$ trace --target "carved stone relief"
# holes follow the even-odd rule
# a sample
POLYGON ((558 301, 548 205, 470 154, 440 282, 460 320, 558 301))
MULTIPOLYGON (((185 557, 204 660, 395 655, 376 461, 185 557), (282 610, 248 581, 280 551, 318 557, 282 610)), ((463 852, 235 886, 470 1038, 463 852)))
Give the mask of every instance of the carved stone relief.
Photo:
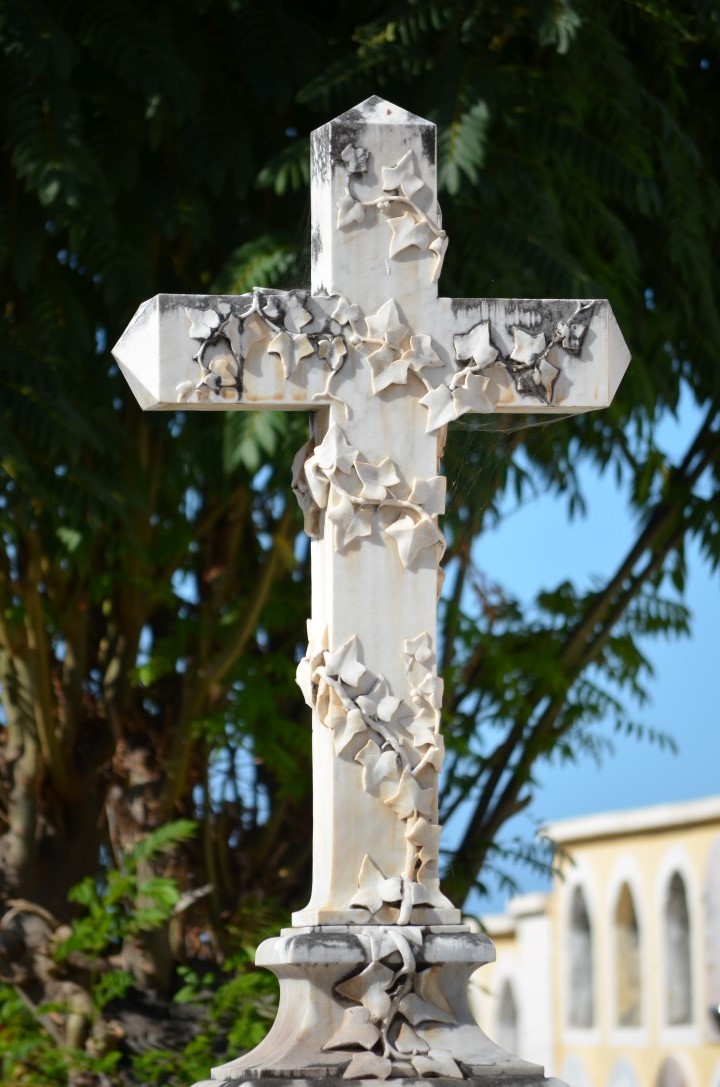
POLYGON ((335 650, 328 649, 326 631, 316 632, 310 621, 308 653, 298 665, 297 680, 305 699, 324 726, 332 730, 335 755, 356 762, 361 769, 363 790, 391 810, 404 825, 406 857, 402 874, 388 878, 367 854, 358 873, 358 889, 349 907, 366 909, 372 917, 393 906, 398 912, 396 924, 408 925, 414 905, 445 906, 450 905, 439 889, 438 857, 440 830, 434 810, 437 777, 445 754, 439 727, 439 709, 442 699, 442 682, 435 673, 435 656, 426 632, 404 642, 404 651, 411 701, 406 701, 393 694, 384 676, 370 673, 359 658, 356 636, 335 650))
POLYGON ((176 390, 182 402, 238 402, 242 399, 244 359, 256 344, 280 358, 285 380, 297 380, 302 364, 326 367, 329 377, 322 395, 347 407, 333 388, 333 378, 341 369, 351 349, 358 349, 370 363, 372 389, 376 395, 394 385, 407 385, 410 372, 418 376, 427 390, 419 401, 428 409, 427 432, 438 430, 467 412, 492 413, 507 390, 547 405, 553 404, 555 386, 562 367, 560 352, 579 357, 592 319, 593 303, 534 303, 522 313, 522 323, 509 324, 504 330, 494 329, 489 320, 479 321, 452 337, 455 368, 450 374, 430 335, 411 329, 394 299, 389 299, 374 313, 363 316, 359 307, 340 295, 312 297, 303 291, 278 292, 257 290, 211 309, 185 309, 189 337, 200 343, 193 357, 199 369, 197 381, 185 381, 176 390), (440 384, 433 384, 434 371, 442 372, 440 384), (501 344, 511 338, 513 347, 504 350, 501 344))
POLYGON ((424 1026, 432 1024, 455 1024, 455 1018, 438 982, 439 966, 422 966, 423 929, 409 926, 402 930, 380 927, 374 932, 365 929, 359 936, 367 955, 368 965, 335 986, 334 993, 349 1005, 344 1011, 340 1027, 323 1047, 325 1051, 345 1050, 351 1059, 344 1073, 345 1079, 442 1076, 463 1079, 463 1073, 448 1049, 434 1047, 424 1035, 424 1026))
POLYGON ((426 480, 414 480, 410 486, 401 481, 395 465, 388 457, 374 464, 364 459, 359 451, 348 443, 342 428, 333 423, 322 442, 314 447, 311 440, 300 449, 293 463, 293 489, 304 512, 305 530, 312 538, 320 537, 320 514, 325 510, 334 527, 333 540, 336 551, 341 551, 357 539, 371 535, 375 521, 387 536, 394 540, 403 566, 411 566, 419 554, 427 548, 434 548, 438 563, 444 550, 444 538, 437 525, 437 515, 444 510, 444 478, 439 476, 426 480))
POLYGON ((409 248, 432 253, 435 259, 431 279, 438 281, 447 244, 447 236, 440 224, 440 213, 437 207, 437 221, 430 217, 414 198, 427 188, 418 171, 414 151, 410 148, 395 165, 381 167, 382 184, 377 196, 368 200, 361 200, 357 195, 353 180, 367 171, 371 153, 363 147, 348 144, 341 153, 348 175, 345 192, 338 203, 337 228, 351 228, 365 222, 367 210, 374 208, 385 215, 390 230, 389 255, 390 260, 409 248))

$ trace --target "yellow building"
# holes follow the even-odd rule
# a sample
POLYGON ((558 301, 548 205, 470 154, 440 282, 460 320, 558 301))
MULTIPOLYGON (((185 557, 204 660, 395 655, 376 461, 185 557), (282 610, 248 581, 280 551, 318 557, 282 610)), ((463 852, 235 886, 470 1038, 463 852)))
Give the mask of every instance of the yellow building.
POLYGON ((473 1007, 489 1037, 522 1057, 541 1064, 572 1087, 720 1087, 720 796, 705 800, 574 819, 552 824, 543 831, 563 850, 562 874, 548 894, 524 895, 511 901, 506 914, 483 919, 497 949, 497 962, 481 969, 473 980, 473 1007))

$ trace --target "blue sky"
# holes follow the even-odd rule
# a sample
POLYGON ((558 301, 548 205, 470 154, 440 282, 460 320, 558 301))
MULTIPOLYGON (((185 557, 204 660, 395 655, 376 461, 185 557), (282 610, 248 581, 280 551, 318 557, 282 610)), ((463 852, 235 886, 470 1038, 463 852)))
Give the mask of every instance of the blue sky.
MULTIPOLYGON (((538 775, 540 786, 530 809, 507 825, 506 835, 531 837, 540 823, 583 815, 691 799, 720 793, 720 699, 716 690, 720 673, 720 575, 712 574, 694 546, 690 548, 686 601, 692 612, 691 638, 647 641, 644 648, 656 671, 649 683, 651 703, 636 710, 633 716, 649 727, 673 735, 679 748, 677 755, 649 743, 613 736, 616 753, 605 760, 600 769, 590 759, 573 766, 544 766, 538 775)), ((498 528, 482 535, 476 560, 486 575, 527 601, 545 582, 547 587, 567 576, 579 586, 588 586, 594 576, 607 576, 613 571, 634 537, 635 521, 611 473, 601 479, 588 470, 584 476, 588 507, 587 517, 568 521, 566 500, 549 496, 536 499, 504 518, 498 528), (528 540, 542 539, 559 563, 555 578, 518 559, 527 552, 528 540)), ((700 416, 687 399, 683 401, 677 422, 668 419, 658 434, 659 444, 677 456, 684 450, 700 416)), ((543 889, 542 880, 532 871, 521 868, 513 871, 523 891, 543 889)), ((506 893, 497 891, 479 907, 485 912, 497 912, 505 906, 506 893)), ((572 426, 571 418, 555 425, 572 426)))

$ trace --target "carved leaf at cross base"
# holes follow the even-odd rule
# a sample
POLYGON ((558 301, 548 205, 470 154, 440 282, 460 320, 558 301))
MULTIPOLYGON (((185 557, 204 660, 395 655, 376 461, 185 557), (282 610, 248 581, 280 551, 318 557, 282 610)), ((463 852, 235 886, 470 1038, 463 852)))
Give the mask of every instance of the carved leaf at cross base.
MULTIPOLYGON (((363 1078, 405 1078, 414 1071, 423 1077, 443 1077, 462 1078, 462 1072, 449 1051, 432 1045, 432 1036, 425 1035, 425 1027, 434 1025, 455 1026, 457 1022, 440 984, 440 966, 424 966, 425 929, 410 926, 401 931, 396 926, 380 927, 375 931, 366 929, 359 938, 368 955, 367 965, 335 986, 334 993, 344 1001, 353 1001, 353 1007, 344 1009, 341 1023, 331 1040, 322 1048, 346 1051, 351 1060, 344 1076, 349 1079, 363 1078), (373 1061, 372 1056, 386 1062, 381 1065, 373 1061)), ((380 888, 385 881, 376 866, 367 858, 364 867, 368 879, 380 888)))
POLYGON ((381 1022, 389 1013, 391 1009, 391 1000, 387 991, 394 979, 395 971, 378 961, 373 961, 360 973, 348 979, 336 987, 334 991, 350 1000, 361 1003, 367 1010, 371 1020, 376 1023, 381 1022))
POLYGON ((333 1036, 323 1046, 323 1050, 343 1049, 352 1046, 357 1046, 370 1050, 380 1039, 380 1032, 378 1028, 371 1020, 370 1014, 366 1007, 361 1006, 347 1008, 344 1013, 341 1025, 333 1036))
POLYGON ((359 1079, 372 1078, 384 1080, 390 1076, 392 1071, 392 1062, 387 1058, 374 1053, 365 1052, 354 1054, 342 1078, 351 1079, 359 1079))
POLYGON ((454 1018, 451 1013, 442 1010, 420 996, 415 992, 410 992, 400 1000, 398 1007, 400 1014, 414 1027, 426 1022, 454 1023, 454 1018))
POLYGON ((463 1074, 449 1051, 441 1049, 430 1049, 426 1055, 419 1055, 412 1058, 412 1065, 421 1077, 434 1075, 460 1079, 464 1078, 463 1074))
POLYGON ((399 902, 402 896, 402 885, 400 877, 386 878, 367 854, 363 862, 358 878, 358 891, 353 898, 351 906, 368 909, 371 914, 378 913, 386 904, 399 902))

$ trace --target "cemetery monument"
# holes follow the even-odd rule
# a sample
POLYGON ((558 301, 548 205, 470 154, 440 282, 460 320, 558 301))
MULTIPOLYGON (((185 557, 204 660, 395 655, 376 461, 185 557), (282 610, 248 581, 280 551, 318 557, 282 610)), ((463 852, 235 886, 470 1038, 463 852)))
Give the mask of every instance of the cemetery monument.
POLYGON ((204 1087, 287 1080, 480 1079, 484 1084, 547 1085, 542 1069, 500 1050, 478 1029, 469 1011, 465 988, 472 972, 495 957, 491 941, 462 923, 460 912, 442 893, 439 880, 438 777, 444 755, 440 719, 443 683, 437 673, 436 613, 444 542, 437 518, 444 512, 445 484, 439 465, 447 426, 466 412, 580 412, 609 405, 630 358, 607 301, 438 298, 438 282, 447 243, 436 198, 436 126, 374 96, 312 133, 312 282, 310 291, 257 289, 242 296, 160 295, 142 305, 115 348, 115 355, 142 408, 158 410, 303 410, 310 413, 310 439, 295 457, 292 482, 312 544, 312 599, 308 649, 298 668, 298 683, 312 712, 314 816, 312 896, 281 935, 260 945, 256 961, 279 976, 281 993, 278 1017, 267 1038, 255 1050, 215 1069, 204 1087))

